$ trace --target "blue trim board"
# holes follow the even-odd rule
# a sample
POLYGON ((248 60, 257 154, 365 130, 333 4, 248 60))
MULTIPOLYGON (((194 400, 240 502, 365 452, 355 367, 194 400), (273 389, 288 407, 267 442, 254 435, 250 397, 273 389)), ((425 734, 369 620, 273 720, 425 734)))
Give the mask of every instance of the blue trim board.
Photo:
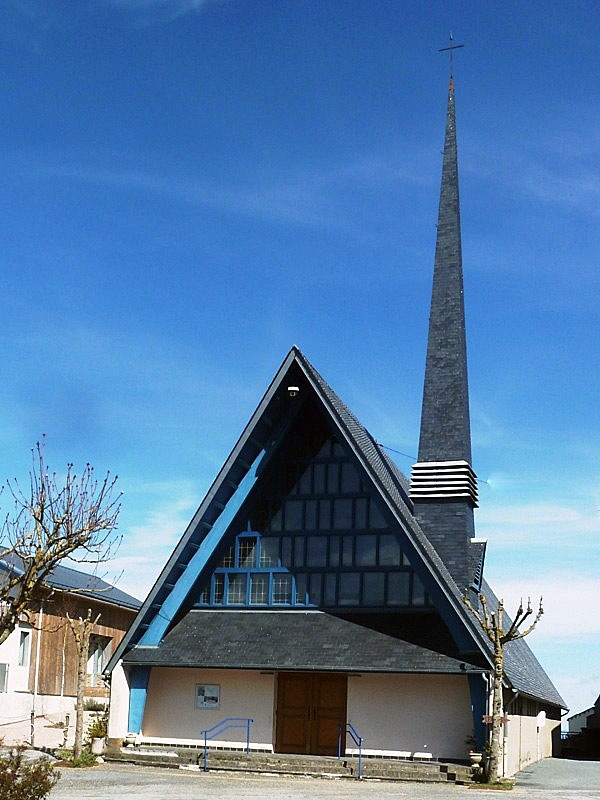
POLYGON ((129 674, 130 693, 129 698, 128 732, 139 734, 141 730, 144 715, 148 684, 151 668, 148 666, 139 665, 133 667, 129 674))
POLYGON ((483 721, 483 717, 487 711, 487 685, 483 673, 471 673, 467 674, 471 699, 471 704, 473 719, 473 733, 478 751, 483 751, 486 744, 486 726, 483 721))
POLYGON ((258 478, 262 462, 266 455, 266 451, 262 450, 259 454, 242 480, 192 558, 149 625, 139 642, 141 646, 155 646, 159 644, 167 629, 183 604, 188 594, 230 525, 254 486, 258 478))

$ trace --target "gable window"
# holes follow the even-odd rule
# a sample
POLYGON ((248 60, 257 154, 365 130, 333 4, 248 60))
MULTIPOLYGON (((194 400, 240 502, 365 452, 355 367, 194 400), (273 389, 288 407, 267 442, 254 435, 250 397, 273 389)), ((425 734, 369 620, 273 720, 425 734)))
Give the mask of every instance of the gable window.
POLYGON ((316 427, 312 439, 303 433, 291 436, 288 451, 265 473, 264 480, 248 512, 247 523, 223 543, 219 562, 198 592, 196 604, 205 607, 279 607, 364 608, 373 609, 422 608, 430 605, 429 596, 403 551, 403 534, 390 522, 385 509, 363 480, 355 463, 339 442, 316 427))

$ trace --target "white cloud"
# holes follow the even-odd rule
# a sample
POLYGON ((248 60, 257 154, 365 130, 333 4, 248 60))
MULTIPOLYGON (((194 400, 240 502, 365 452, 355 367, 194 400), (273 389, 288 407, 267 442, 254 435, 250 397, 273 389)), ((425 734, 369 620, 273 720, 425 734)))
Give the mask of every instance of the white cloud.
POLYGON ((598 545, 600 532, 600 516, 591 492, 590 497, 584 501, 585 506, 576 508, 563 503, 535 502, 530 503, 493 505, 488 501, 477 513, 477 534, 487 536, 493 540, 495 545, 521 545, 533 541, 538 547, 543 544, 566 544, 577 547, 598 545))

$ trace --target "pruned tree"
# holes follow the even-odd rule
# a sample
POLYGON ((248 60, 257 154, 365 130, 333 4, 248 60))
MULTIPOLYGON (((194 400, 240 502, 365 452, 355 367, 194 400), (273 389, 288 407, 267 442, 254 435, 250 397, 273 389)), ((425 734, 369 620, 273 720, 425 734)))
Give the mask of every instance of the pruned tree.
POLYGON ((483 631, 493 645, 493 653, 494 669, 492 685, 492 723, 489 759, 486 778, 489 783, 498 782, 502 738, 501 734, 503 715, 503 695, 502 688, 504 672, 504 656, 506 643, 523 638, 532 632, 543 614, 542 598, 540 598, 539 608, 533 622, 523 631, 523 626, 533 613, 530 598, 524 610, 522 600, 513 621, 505 632, 504 601, 500 600, 496 610, 490 611, 485 595, 479 593, 479 609, 475 606, 466 594, 463 598, 463 602, 474 616, 483 631))
POLYGON ((76 717, 75 736, 73 752, 73 758, 78 760, 81 756, 83 743, 84 697, 86 678, 86 670, 89 651, 90 636, 93 629, 100 619, 100 612, 92 621, 92 610, 88 608, 86 617, 81 616, 77 619, 73 619, 67 611, 66 616, 76 644, 77 664, 76 697, 76 717))
POLYGON ((28 489, 24 491, 17 479, 7 480, 4 488, 12 498, 13 510, 5 517, 0 534, 0 561, 4 562, 0 577, 0 644, 5 641, 23 616, 27 617, 33 600, 43 593, 45 579, 63 559, 98 564, 111 559, 120 541, 114 534, 120 509, 120 493, 116 492, 117 477, 108 472, 101 481, 96 478, 93 467, 87 463, 80 476, 76 474, 71 463, 67 465, 66 473, 60 478, 54 473, 49 472, 44 459, 44 439, 32 449, 32 464, 28 489))

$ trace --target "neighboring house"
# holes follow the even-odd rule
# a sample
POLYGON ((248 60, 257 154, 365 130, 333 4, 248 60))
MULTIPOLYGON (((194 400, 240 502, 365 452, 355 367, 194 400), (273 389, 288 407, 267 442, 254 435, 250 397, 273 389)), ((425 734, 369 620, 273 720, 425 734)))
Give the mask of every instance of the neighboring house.
MULTIPOLYGON (((44 593, 31 604, 27 620, 21 620, 18 626, 0 647, 0 725, 28 718, 32 711, 38 716, 47 714, 73 711, 76 691, 77 656, 74 638, 66 619, 67 613, 72 617, 86 616, 88 608, 92 610, 92 619, 101 614, 91 634, 87 668, 86 697, 108 698, 108 691, 102 679, 103 670, 141 605, 139 601, 99 578, 59 564, 46 579, 44 593)), ((20 561, 11 555, 6 555, 0 561, 0 581, 3 572, 19 570, 20 561)))
MULTIPOLYGON (((574 735, 580 733, 587 725, 588 718, 590 718, 596 711, 596 706, 591 707, 567 718, 568 730, 569 735, 574 735)), ((596 702, 596 703, 597 705, 600 700, 600 696, 596 702)))
MULTIPOLYGON (((476 479, 471 462, 453 85, 449 94, 426 373, 418 460, 409 483, 382 448, 297 348, 290 351, 106 669, 111 675, 110 736, 116 746, 130 731, 143 743, 199 744, 202 731, 226 717, 252 718, 251 748, 284 753, 336 754, 339 733, 350 722, 364 738, 366 754, 464 760, 473 740, 480 750, 485 744, 492 660, 490 645, 462 601, 463 594, 484 592, 492 609, 498 602, 483 577, 485 543, 475 538, 476 479)), ((552 739, 558 737, 563 701, 523 639, 507 644, 505 668, 506 747, 503 770, 510 775, 523 765, 552 753, 552 739)), ((244 733, 228 730, 213 743, 225 747, 243 747, 244 733)), ((354 746, 345 738, 346 753, 354 746)))
POLYGON ((562 757, 585 760, 600 760, 600 695, 595 702, 594 706, 568 718, 569 729, 568 738, 562 742, 562 757))

